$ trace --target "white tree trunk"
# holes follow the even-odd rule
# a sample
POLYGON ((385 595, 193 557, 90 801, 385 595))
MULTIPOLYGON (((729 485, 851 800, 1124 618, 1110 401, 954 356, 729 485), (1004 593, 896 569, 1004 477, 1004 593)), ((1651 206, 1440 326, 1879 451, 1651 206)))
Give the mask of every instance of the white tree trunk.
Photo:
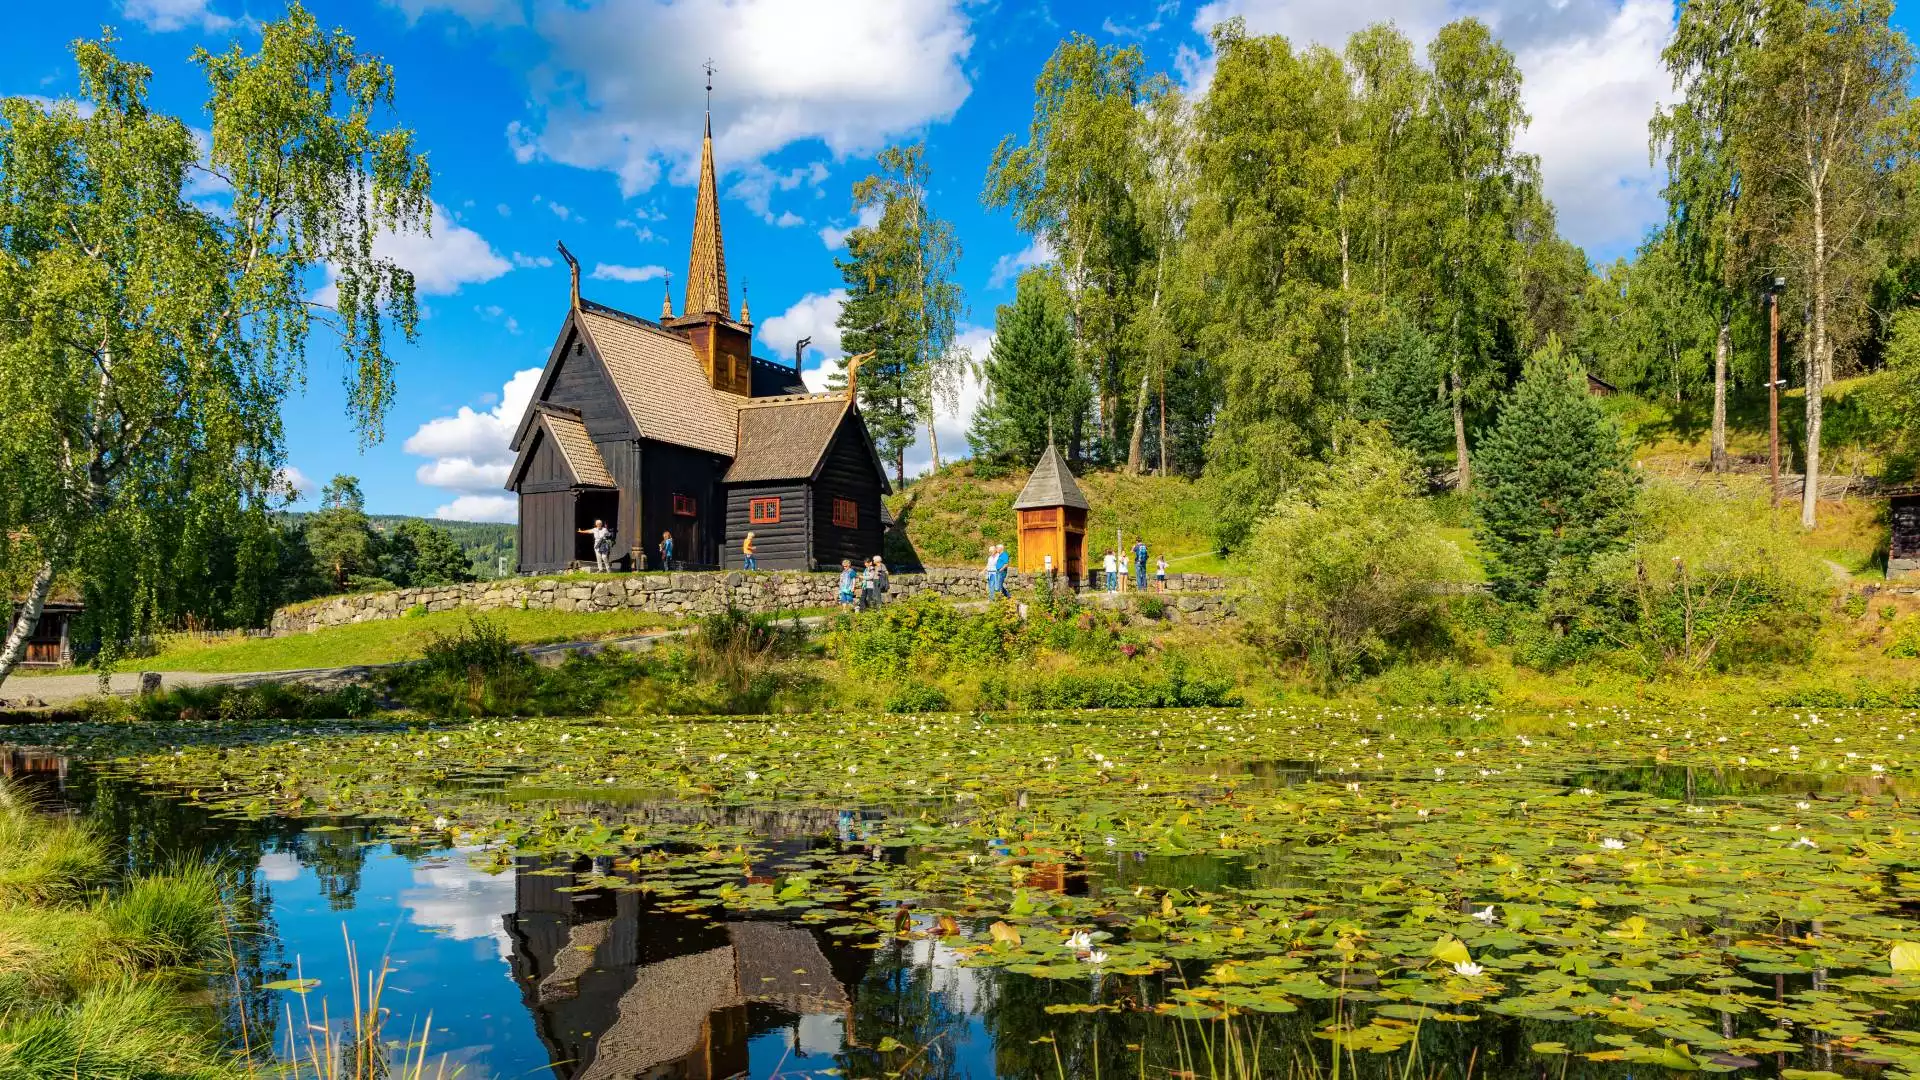
POLYGON ((1714 390, 1710 458, 1711 471, 1724 474, 1729 468, 1726 427, 1729 356, 1731 347, 1730 322, 1723 307, 1716 342, 1715 353, 1714 390))
POLYGON ((1451 381, 1450 394, 1455 433, 1457 469, 1456 490, 1463 493, 1471 489, 1471 477, 1467 433, 1464 418, 1464 395, 1462 378, 1457 364, 1450 375, 1451 381))
POLYGON ((4 644, 0 649, 0 685, 4 685, 5 681, 24 657, 28 642, 36 628, 55 579, 55 568, 53 560, 44 560, 35 576, 21 607, 14 619, 4 644))
POLYGON ((1811 347, 1806 360, 1806 465, 1802 499, 1801 522, 1803 529, 1813 530, 1817 522, 1825 365, 1829 363, 1827 333, 1827 307, 1826 222, 1824 212, 1824 192, 1821 183, 1812 184, 1812 226, 1814 249, 1812 282, 1813 324, 1811 347))

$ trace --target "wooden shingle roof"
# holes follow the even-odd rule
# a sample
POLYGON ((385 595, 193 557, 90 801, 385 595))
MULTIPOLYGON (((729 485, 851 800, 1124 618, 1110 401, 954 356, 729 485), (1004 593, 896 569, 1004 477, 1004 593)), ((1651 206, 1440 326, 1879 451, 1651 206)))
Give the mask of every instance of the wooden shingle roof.
POLYGON ((1015 510, 1054 507, 1066 507, 1088 510, 1089 505, 1077 484, 1064 458, 1053 444, 1049 444, 1033 471, 1026 485, 1014 505, 1015 510))
POLYGON ((830 446, 851 404, 845 395, 837 393, 745 400, 738 411, 738 445, 732 452, 735 459, 723 481, 728 484, 811 478, 830 446))
POLYGON ((639 319, 583 302, 579 319, 642 436, 726 456, 735 453, 735 412, 744 400, 714 389, 690 340, 639 319))
POLYGON ((577 483, 581 485, 612 488, 617 486, 578 412, 543 404, 539 407, 540 423, 544 425, 565 460, 577 483))

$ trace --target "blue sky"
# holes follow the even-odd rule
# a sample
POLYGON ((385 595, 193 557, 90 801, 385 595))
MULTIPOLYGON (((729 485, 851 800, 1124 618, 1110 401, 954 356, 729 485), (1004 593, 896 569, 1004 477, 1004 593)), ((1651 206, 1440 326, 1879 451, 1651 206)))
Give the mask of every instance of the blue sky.
MULTIPOLYGON (((310 484, 342 471, 359 475, 372 511, 511 521, 505 442, 565 310, 567 280, 553 245, 564 240, 587 269, 586 296, 652 318, 660 308, 664 274, 684 278, 701 120, 703 60, 717 64, 713 103, 723 227, 735 304, 748 287, 761 356, 788 357, 798 336, 815 339, 806 367, 814 379, 837 358, 835 246, 851 225, 849 189, 887 141, 927 139, 936 210, 954 222, 964 251, 959 274, 969 302, 966 343, 984 350, 997 304, 1009 301, 1013 271, 1039 257, 1030 240, 978 201, 986 166, 1001 137, 1027 131, 1033 79, 1056 43, 1071 31, 1143 47, 1150 66, 1202 87, 1211 64, 1203 28, 1236 13, 1255 31, 1336 44, 1362 25, 1391 18, 1422 42, 1448 19, 1471 12, 1488 20, 1521 58, 1533 124, 1523 146, 1537 153, 1564 232, 1598 261, 1628 252, 1661 210, 1647 163, 1645 120, 1669 87, 1657 59, 1673 19, 1673 0, 1342 0, 1338 3, 1273 0, 1062 2, 957 0, 312 0, 311 10, 396 66, 400 118, 415 129, 434 169, 434 236, 394 238, 385 249, 417 273, 427 314, 417 344, 399 348, 399 393, 384 442, 362 453, 343 417, 339 359, 323 338, 312 343, 307 385, 286 415, 290 466, 310 484)), ((68 96, 76 85, 67 43, 114 25, 125 54, 153 66, 155 100, 200 127, 203 85, 187 59, 195 44, 254 43, 254 26, 284 9, 266 0, 74 0, 13 12, 0 47, 0 95, 68 96)), ((940 419, 942 453, 962 450, 972 387, 940 419)))

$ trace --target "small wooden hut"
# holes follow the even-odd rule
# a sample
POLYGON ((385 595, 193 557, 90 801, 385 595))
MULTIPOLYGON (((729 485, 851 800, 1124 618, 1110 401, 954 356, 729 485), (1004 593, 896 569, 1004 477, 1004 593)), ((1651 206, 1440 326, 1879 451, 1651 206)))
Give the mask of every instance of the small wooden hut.
POLYGON ((1887 579, 1920 578, 1920 481, 1895 488, 1885 493, 1889 499, 1890 538, 1887 567, 1887 579))
POLYGON ((1051 554, 1053 568, 1075 583, 1084 579, 1087 523, 1089 506, 1060 452, 1050 442, 1014 505, 1018 521, 1017 569, 1023 573, 1042 573, 1051 554))

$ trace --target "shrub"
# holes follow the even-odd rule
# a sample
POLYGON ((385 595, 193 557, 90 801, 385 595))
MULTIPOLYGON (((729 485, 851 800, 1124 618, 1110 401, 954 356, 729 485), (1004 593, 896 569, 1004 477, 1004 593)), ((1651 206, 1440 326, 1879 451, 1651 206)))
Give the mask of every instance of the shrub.
POLYGON ((1258 526, 1249 556, 1266 632, 1304 659, 1325 684, 1383 664, 1392 652, 1440 626, 1449 590, 1467 580, 1467 567, 1458 549, 1441 535, 1420 493, 1419 471, 1410 454, 1392 444, 1376 425, 1354 428, 1340 453, 1327 463, 1309 469, 1258 526))
POLYGON ((951 702, 945 692, 934 686, 917 682, 909 682, 901 687, 885 701, 885 710, 890 713, 920 713, 948 711, 951 707, 951 702))
POLYGON ((1886 651, 1887 657, 1895 659, 1920 659, 1920 618, 1908 620, 1896 630, 1892 641, 1886 651))
POLYGON ((1399 707, 1422 706, 1473 706, 1494 704, 1499 696, 1499 685, 1486 675, 1475 673, 1453 663, 1443 663, 1436 665, 1405 665, 1390 669, 1366 686, 1373 698, 1382 704, 1399 707))
POLYGON ((1158 620, 1165 618, 1167 610, 1167 604, 1161 597, 1150 595, 1146 595, 1136 598, 1133 609, 1143 618, 1158 620))
POLYGON ((1851 619, 1858 620, 1864 617, 1868 609, 1869 601, 1866 595, 1862 593, 1849 593, 1842 602, 1842 610, 1851 619))
POLYGON ((1822 560, 1802 549, 1790 527, 1760 499, 1718 490, 1690 490, 1675 484, 1650 485, 1642 495, 1642 523, 1632 547, 1597 559, 1590 577, 1563 589, 1562 616, 1579 632, 1597 633, 1640 656, 1647 665, 1696 672, 1707 668, 1732 669, 1758 662, 1803 659, 1808 653, 1835 586, 1822 560))

